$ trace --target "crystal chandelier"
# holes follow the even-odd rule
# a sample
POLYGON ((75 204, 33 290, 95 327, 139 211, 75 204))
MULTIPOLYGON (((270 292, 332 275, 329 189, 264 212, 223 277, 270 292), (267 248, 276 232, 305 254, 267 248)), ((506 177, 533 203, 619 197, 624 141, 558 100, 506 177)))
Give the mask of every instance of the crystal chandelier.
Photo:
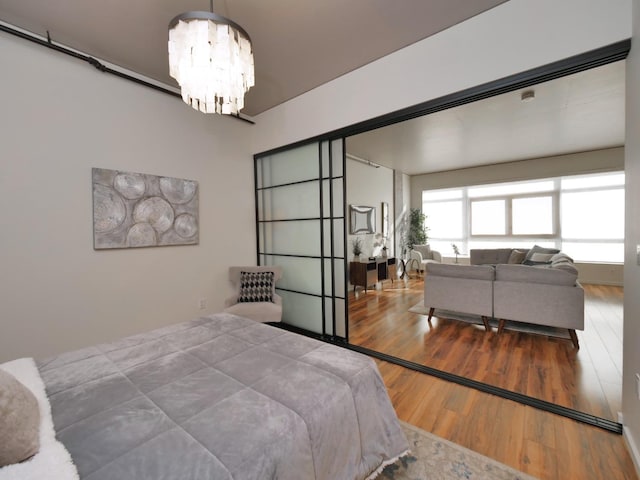
POLYGON ((240 26, 228 19, 213 13, 213 1, 211 0, 211 12, 197 11, 184 13, 177 16, 170 22, 168 47, 170 74, 180 84, 183 102, 204 113, 237 114, 244 106, 244 95, 254 84, 254 64, 250 37, 240 26))

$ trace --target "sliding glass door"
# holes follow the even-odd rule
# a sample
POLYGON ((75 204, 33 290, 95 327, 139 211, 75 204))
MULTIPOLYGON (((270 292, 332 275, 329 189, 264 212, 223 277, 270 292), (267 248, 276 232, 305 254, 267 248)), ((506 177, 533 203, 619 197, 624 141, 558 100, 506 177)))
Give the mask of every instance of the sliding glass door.
POLYGON ((345 235, 344 198, 345 194, 344 141, 340 140, 316 142, 275 152, 255 155, 256 208, 258 260, 259 265, 281 265, 284 273, 277 286, 277 292, 283 299, 283 322, 318 334, 347 339, 347 329, 345 235))

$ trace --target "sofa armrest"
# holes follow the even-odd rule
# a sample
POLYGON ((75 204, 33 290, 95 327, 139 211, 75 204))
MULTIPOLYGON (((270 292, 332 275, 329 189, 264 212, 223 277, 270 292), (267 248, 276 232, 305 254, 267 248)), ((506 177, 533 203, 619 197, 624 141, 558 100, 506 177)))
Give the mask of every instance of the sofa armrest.
POLYGON ((236 294, 226 299, 225 300, 224 304, 225 308, 228 307, 232 306, 236 304, 237 304, 238 295, 236 294))
POLYGON ((442 263, 442 256, 440 252, 439 251, 431 250, 432 255, 432 259, 437 262, 442 263))
POLYGON ((277 305, 282 305, 282 297, 277 294, 274 293, 273 296, 273 303, 277 305))
POLYGON ((419 264, 421 264, 423 260, 422 254, 419 251, 415 250, 410 250, 409 253, 409 259, 413 259, 417 260, 419 264))

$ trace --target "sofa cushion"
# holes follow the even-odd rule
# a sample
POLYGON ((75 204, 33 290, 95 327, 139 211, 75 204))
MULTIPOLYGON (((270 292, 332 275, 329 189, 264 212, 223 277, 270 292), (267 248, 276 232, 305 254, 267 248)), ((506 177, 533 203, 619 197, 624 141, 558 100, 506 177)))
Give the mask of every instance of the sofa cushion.
POLYGON ((535 283, 572 286, 576 284, 577 280, 577 271, 574 273, 566 270, 553 268, 549 266, 540 266, 540 267, 524 265, 515 265, 503 264, 496 266, 496 281, 504 281, 528 283, 535 283))
POLYGON ((282 306, 278 304, 270 302, 243 302, 228 307, 223 311, 229 313, 260 322, 280 322, 282 318, 282 306))
POLYGON ((526 265, 533 265, 537 264, 532 260, 533 255, 538 254, 556 254, 560 252, 560 250, 553 248, 549 248, 541 247, 535 244, 528 252, 525 259, 522 263, 526 265))
POLYGON ((492 266, 484 265, 464 265, 450 264, 430 263, 426 265, 427 275, 433 275, 458 278, 472 279, 493 281, 495 277, 495 271, 492 266))
POLYGON ((470 249, 470 263, 473 265, 493 265, 503 263, 508 263, 511 253, 513 249, 509 248, 500 248, 496 249, 470 249))
POLYGON ((514 249, 511 253, 507 262, 509 264, 520 264, 524 261, 527 254, 527 252, 525 251, 518 250, 514 249))

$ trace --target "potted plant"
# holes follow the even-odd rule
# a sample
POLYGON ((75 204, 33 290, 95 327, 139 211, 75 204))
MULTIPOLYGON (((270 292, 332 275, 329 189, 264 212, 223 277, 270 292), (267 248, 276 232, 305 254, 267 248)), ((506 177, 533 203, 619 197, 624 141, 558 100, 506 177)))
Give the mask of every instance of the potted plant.
POLYGON ((426 217, 419 208, 411 208, 409 216, 409 227, 406 234, 405 244, 409 250, 412 250, 414 245, 422 245, 427 243, 428 239, 428 227, 425 226, 426 217))
POLYGON ((451 244, 454 253, 455 255, 455 262, 457 265, 458 261, 458 255, 460 255, 460 252, 458 246, 454 243, 451 244))
POLYGON ((356 260, 359 260, 362 253, 362 242, 361 238, 356 236, 351 242, 352 250, 353 255, 356 260))

